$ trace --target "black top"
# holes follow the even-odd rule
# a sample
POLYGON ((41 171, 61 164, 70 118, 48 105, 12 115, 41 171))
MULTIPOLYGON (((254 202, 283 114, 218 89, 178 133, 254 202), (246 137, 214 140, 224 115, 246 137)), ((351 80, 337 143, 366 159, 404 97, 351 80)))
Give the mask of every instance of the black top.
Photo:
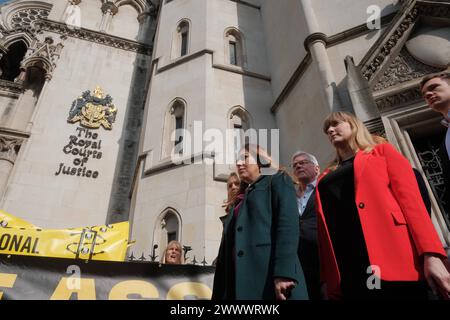
POLYGON ((319 185, 319 191, 322 201, 323 211, 338 265, 341 277, 341 287, 343 291, 347 288, 352 291, 358 291, 362 290, 366 287, 367 269, 370 265, 362 229, 355 201, 354 172, 353 162, 354 158, 342 162, 340 166, 334 171, 326 175, 321 181, 319 185))
POLYGON ((354 170, 354 158, 345 161, 334 171, 326 175, 320 182, 318 186, 324 215, 341 276, 341 289, 344 299, 427 299, 426 285, 420 282, 407 282, 379 281, 381 290, 369 290, 367 284, 368 278, 370 284, 374 284, 372 274, 368 269, 370 262, 355 199, 354 170))

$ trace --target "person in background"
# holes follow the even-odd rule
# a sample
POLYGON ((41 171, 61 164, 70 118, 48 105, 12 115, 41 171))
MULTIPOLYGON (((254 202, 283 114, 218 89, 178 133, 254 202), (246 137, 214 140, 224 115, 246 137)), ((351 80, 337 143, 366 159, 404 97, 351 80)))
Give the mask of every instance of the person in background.
POLYGON ((445 73, 434 74, 425 76, 421 81, 420 88, 423 96, 430 109, 439 113, 443 116, 441 123, 446 129, 446 134, 440 147, 439 152, 440 161, 442 166, 444 182, 446 187, 444 199, 446 199, 443 205, 446 212, 450 212, 450 186, 450 110, 450 72, 443 72, 445 73))
POLYGON ((317 224, 315 200, 315 190, 318 177, 320 173, 320 167, 315 156, 303 151, 297 151, 292 157, 292 162, 293 174, 298 182, 297 198, 299 222, 300 226, 299 232, 300 232, 298 254, 304 273, 310 300, 321 300, 320 291, 319 262, 317 240, 317 224))
MULTIPOLYGON (((227 199, 222 206, 225 210, 226 214, 228 214, 232 206, 236 206, 236 202, 240 202, 243 198, 245 190, 248 186, 245 182, 241 182, 237 173, 233 172, 229 176, 227 180, 227 199)), ((226 217, 227 216, 221 217, 221 220, 226 217)))
POLYGON ((318 217, 318 236, 321 267, 321 279, 325 286, 329 299, 363 299, 367 300, 396 299, 428 299, 426 283, 445 300, 450 298, 450 267, 445 251, 423 203, 411 165, 390 143, 377 144, 363 123, 352 114, 343 112, 334 112, 328 116, 324 122, 323 130, 336 150, 336 159, 319 178, 316 193, 316 202, 318 217))
POLYGON ((161 262, 163 264, 182 264, 184 263, 184 259, 182 253, 183 252, 181 243, 175 240, 171 240, 164 251, 161 262))
MULTIPOLYGON (((229 176, 227 180, 227 199, 222 206, 225 209, 226 215, 219 217, 223 225, 232 207, 236 207, 242 200, 244 196, 245 190, 248 186, 248 184, 241 182, 238 175, 233 171, 229 176)), ((212 263, 213 266, 216 266, 217 262, 217 256, 212 263)))

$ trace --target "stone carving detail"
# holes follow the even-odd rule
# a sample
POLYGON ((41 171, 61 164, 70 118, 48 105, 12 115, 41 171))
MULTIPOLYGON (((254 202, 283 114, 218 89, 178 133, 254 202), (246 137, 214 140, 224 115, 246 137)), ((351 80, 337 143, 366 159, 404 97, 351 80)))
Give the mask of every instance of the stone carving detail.
POLYGON ((382 121, 381 118, 374 118, 376 119, 369 120, 364 122, 365 126, 368 128, 369 132, 375 135, 380 136, 384 138, 386 138, 386 135, 384 126, 382 121))
POLYGON ((11 29, 25 29, 30 27, 32 23, 39 20, 43 20, 48 18, 49 11, 44 9, 38 8, 29 8, 16 12, 11 19, 11 29))
POLYGON ((19 94, 23 93, 24 89, 22 85, 22 84, 4 80, 0 80, 0 90, 2 90, 15 94, 19 94))
POLYGON ((150 3, 149 15, 153 18, 156 19, 158 14, 158 7, 156 6, 152 3, 150 3))
POLYGON ((2 47, 10 35, 16 35, 17 33, 26 34, 30 39, 35 40, 36 36, 35 35, 36 31, 33 27, 33 25, 24 30, 25 29, 18 29, 20 30, 12 29, 10 30, 5 28, 0 25, 0 45, 1 43, 2 47))
POLYGON ((5 160, 10 162, 14 164, 21 146, 24 140, 20 139, 7 137, 0 137, 0 160, 5 160))
POLYGON ((391 32, 390 36, 381 43, 372 56, 361 68, 363 76, 369 81, 373 79, 376 73, 391 53, 392 51, 405 36, 405 32, 412 27, 420 16, 443 18, 448 19, 450 16, 450 3, 441 2, 434 2, 430 3, 419 1, 411 2, 409 9, 407 9, 407 13, 404 18, 399 24, 394 31, 391 32))
POLYGON ((36 28, 43 30, 60 34, 66 37, 72 37, 109 46, 120 49, 139 53, 151 56, 152 49, 151 46, 144 45, 137 42, 120 38, 102 33, 94 31, 83 29, 78 29, 70 28, 64 23, 46 20, 40 20, 34 24, 36 28))
POLYGON ((74 101, 70 110, 68 120, 69 123, 73 123, 80 122, 82 126, 89 128, 96 129, 102 127, 108 130, 112 130, 112 125, 115 121, 117 109, 112 102, 113 100, 110 95, 106 95, 98 85, 95 89, 93 95, 89 90, 84 92, 81 97, 80 97, 74 101))
POLYGON ((447 18, 450 17, 450 4, 445 2, 439 3, 434 2, 428 3, 424 2, 420 2, 418 6, 419 12, 420 15, 432 17, 443 18, 449 19, 447 18))
POLYGON ((117 14, 118 10, 119 10, 117 6, 112 2, 109 1, 104 3, 103 4, 101 8, 102 12, 105 14, 109 13, 109 14, 113 15, 117 14))
POLYGON ((423 99, 422 95, 420 91, 419 87, 414 87, 414 88, 400 92, 396 94, 389 96, 380 98, 376 100, 377 107, 381 111, 394 108, 398 106, 406 104, 406 103, 419 101, 423 99))
POLYGON ((408 53, 407 49, 403 48, 399 55, 395 57, 388 69, 384 73, 377 84, 374 87, 374 91, 378 91, 401 83, 419 78, 427 74, 433 73, 441 71, 441 69, 426 65, 417 60, 408 53))
POLYGON ((391 54, 392 50, 403 37, 405 33, 413 24, 416 20, 418 16, 418 11, 417 7, 413 7, 411 11, 407 14, 405 18, 397 28, 385 42, 384 44, 380 46, 377 50, 377 54, 368 65, 362 67, 362 72, 364 77, 369 81, 372 79, 376 72, 384 62, 389 55, 391 54))
POLYGON ((44 42, 35 42, 33 46, 29 48, 21 64, 21 68, 25 70, 26 69, 35 65, 40 65, 38 66, 43 67, 46 72, 46 78, 50 79, 52 73, 56 66, 56 63, 60 56, 63 45, 60 43, 56 45, 53 45, 54 41, 51 37, 47 37, 44 42))

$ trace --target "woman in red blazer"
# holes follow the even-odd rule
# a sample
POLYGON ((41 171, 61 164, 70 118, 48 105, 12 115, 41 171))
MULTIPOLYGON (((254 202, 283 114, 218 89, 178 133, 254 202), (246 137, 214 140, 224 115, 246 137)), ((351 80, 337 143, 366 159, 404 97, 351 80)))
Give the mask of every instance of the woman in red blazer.
POLYGON ((336 112, 328 116, 324 124, 324 130, 337 152, 336 160, 319 178, 316 196, 318 215, 318 233, 322 282, 330 299, 427 299, 426 280, 433 290, 448 300, 450 289, 450 268, 445 251, 424 206, 413 171, 408 161, 388 143, 376 144, 364 124, 350 113, 336 112))

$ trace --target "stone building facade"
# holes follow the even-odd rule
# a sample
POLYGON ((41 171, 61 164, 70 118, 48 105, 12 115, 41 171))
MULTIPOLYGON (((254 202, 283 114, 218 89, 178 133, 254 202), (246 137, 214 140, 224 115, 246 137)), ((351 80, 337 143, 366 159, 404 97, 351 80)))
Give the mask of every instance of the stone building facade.
POLYGON ((444 134, 439 115, 429 110, 420 95, 418 84, 423 75, 450 69, 450 2, 417 0, 313 0, 103 0, 37 1, 15 0, 1 5, 0 44, 0 188, 2 209, 45 228, 60 228, 130 220, 132 239, 137 241, 129 252, 135 257, 156 259, 169 240, 178 238, 186 247, 188 263, 211 263, 217 254, 222 228, 219 217, 225 214, 221 205, 226 196, 225 178, 234 167, 218 162, 218 155, 207 148, 207 136, 203 144, 192 147, 187 136, 171 136, 175 129, 185 129, 194 137, 211 129, 218 131, 256 129, 279 129, 281 165, 289 165, 291 154, 300 149, 316 154, 324 167, 332 158, 333 152, 321 130, 323 118, 332 110, 354 111, 374 133, 383 135, 400 150, 425 177, 432 200, 432 218, 445 246, 450 244, 448 204, 442 196, 444 188, 437 150, 444 134), (174 163, 170 157, 174 147, 186 163, 174 163), (99 107, 101 115, 94 116, 99 107))

